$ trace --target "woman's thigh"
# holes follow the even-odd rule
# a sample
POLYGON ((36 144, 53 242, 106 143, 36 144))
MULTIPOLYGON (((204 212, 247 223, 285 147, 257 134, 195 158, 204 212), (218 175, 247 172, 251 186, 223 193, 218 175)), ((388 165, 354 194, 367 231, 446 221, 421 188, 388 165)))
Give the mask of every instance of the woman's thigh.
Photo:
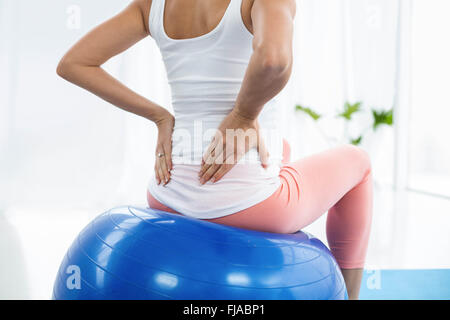
POLYGON ((300 191, 300 195, 299 200, 295 202, 295 207, 296 213, 292 217, 292 223, 291 228, 295 229, 304 227, 314 221, 331 208, 351 190, 363 181, 371 173, 371 168, 369 156, 361 149, 352 145, 343 145, 304 158, 295 162, 286 165, 284 168, 295 172, 299 178, 295 180, 300 191))

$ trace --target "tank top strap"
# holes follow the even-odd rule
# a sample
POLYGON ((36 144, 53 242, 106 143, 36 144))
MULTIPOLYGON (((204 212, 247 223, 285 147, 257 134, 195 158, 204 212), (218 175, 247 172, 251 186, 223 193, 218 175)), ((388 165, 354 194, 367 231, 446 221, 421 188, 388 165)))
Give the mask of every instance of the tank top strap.
MULTIPOLYGON (((229 6, 227 8, 218 28, 223 27, 228 30, 224 32, 232 35, 231 37, 238 35, 246 34, 251 36, 246 29, 242 19, 241 9, 242 5, 242 0, 230 0, 229 6)), ((152 2, 149 17, 149 29, 152 37, 158 45, 162 45, 161 41, 165 42, 164 41, 165 37, 163 37, 163 19, 165 3, 165 0, 152 0, 152 2)), ((200 40, 203 37, 199 37, 200 40)))
POLYGON ((161 28, 164 28, 163 27, 160 22, 162 21, 162 16, 164 12, 164 8, 165 2, 164 0, 152 0, 152 2, 150 10, 148 24, 149 22, 149 30, 151 34, 151 37, 158 43, 160 42, 161 28))
POLYGON ((229 10, 228 17, 228 18, 236 20, 237 19, 241 19, 241 12, 242 0, 231 0, 228 10, 229 10))
POLYGON ((227 35, 230 39, 234 39, 236 41, 241 41, 245 44, 249 38, 252 38, 253 36, 247 29, 243 21, 241 9, 243 0, 231 0, 226 17, 225 17, 227 21, 224 23, 227 35))

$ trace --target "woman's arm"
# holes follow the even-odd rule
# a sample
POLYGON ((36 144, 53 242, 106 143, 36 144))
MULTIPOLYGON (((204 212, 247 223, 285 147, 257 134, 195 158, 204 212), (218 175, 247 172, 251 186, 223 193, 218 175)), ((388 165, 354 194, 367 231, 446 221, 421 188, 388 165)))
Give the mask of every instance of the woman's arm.
POLYGON ((171 161, 170 157, 171 151, 171 135, 174 121, 172 116, 166 109, 136 93, 108 74, 101 66, 111 58, 121 53, 139 41, 149 35, 147 19, 151 4, 150 0, 134 0, 129 6, 117 15, 95 28, 74 45, 64 56, 59 63, 57 70, 58 75, 71 82, 87 90, 118 107, 148 119, 156 123, 159 130, 157 152, 165 155, 162 162, 157 159, 155 168, 159 182, 167 183, 170 178, 171 161))
POLYGON ((111 58, 121 53, 148 35, 142 8, 144 1, 135 0, 123 11, 114 17, 103 23, 90 32, 79 41, 64 55, 59 64, 57 70, 58 75, 71 82, 95 94, 116 106, 156 122, 159 118, 162 108, 134 92, 104 71, 101 66, 111 58))
POLYGON ((202 184, 212 179, 214 182, 220 180, 248 150, 254 147, 258 149, 263 167, 267 165, 268 153, 259 135, 258 125, 256 120, 264 105, 279 93, 287 83, 291 74, 293 57, 292 55, 293 23, 296 11, 295 0, 255 0, 251 11, 253 35, 254 35, 253 44, 254 51, 249 63, 235 106, 219 127, 218 132, 204 156, 202 167, 199 173, 199 179, 202 184), (226 131, 234 130, 236 136, 240 132, 247 132, 247 136, 256 137, 256 139, 238 139, 238 141, 247 141, 244 146, 236 145, 232 147, 227 147, 226 131))
POLYGON ((278 94, 284 87, 288 81, 291 74, 293 58, 292 54, 293 22, 295 16, 296 8, 295 0, 255 0, 251 11, 253 35, 253 47, 254 51, 249 63, 234 110, 243 117, 255 120, 265 104, 278 94))

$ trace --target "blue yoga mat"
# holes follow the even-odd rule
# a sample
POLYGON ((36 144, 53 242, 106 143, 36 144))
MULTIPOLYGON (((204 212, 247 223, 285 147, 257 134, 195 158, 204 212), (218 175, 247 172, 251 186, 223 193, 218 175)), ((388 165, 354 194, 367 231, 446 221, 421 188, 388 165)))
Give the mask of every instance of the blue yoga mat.
POLYGON ((427 270, 365 270, 360 293, 360 299, 373 300, 393 300, 391 299, 404 300, 416 299, 425 300, 450 300, 450 269, 431 269, 427 270))

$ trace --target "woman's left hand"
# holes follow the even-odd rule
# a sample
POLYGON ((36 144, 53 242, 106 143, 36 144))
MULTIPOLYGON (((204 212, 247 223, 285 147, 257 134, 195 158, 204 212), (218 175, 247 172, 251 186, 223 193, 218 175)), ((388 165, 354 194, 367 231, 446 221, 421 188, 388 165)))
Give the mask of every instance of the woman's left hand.
POLYGON ((157 121, 155 121, 158 129, 158 136, 156 149, 155 170, 155 176, 159 186, 162 182, 164 186, 170 181, 172 166, 172 161, 171 157, 172 151, 172 138, 175 121, 174 116, 167 111, 166 110, 162 117, 157 121))

